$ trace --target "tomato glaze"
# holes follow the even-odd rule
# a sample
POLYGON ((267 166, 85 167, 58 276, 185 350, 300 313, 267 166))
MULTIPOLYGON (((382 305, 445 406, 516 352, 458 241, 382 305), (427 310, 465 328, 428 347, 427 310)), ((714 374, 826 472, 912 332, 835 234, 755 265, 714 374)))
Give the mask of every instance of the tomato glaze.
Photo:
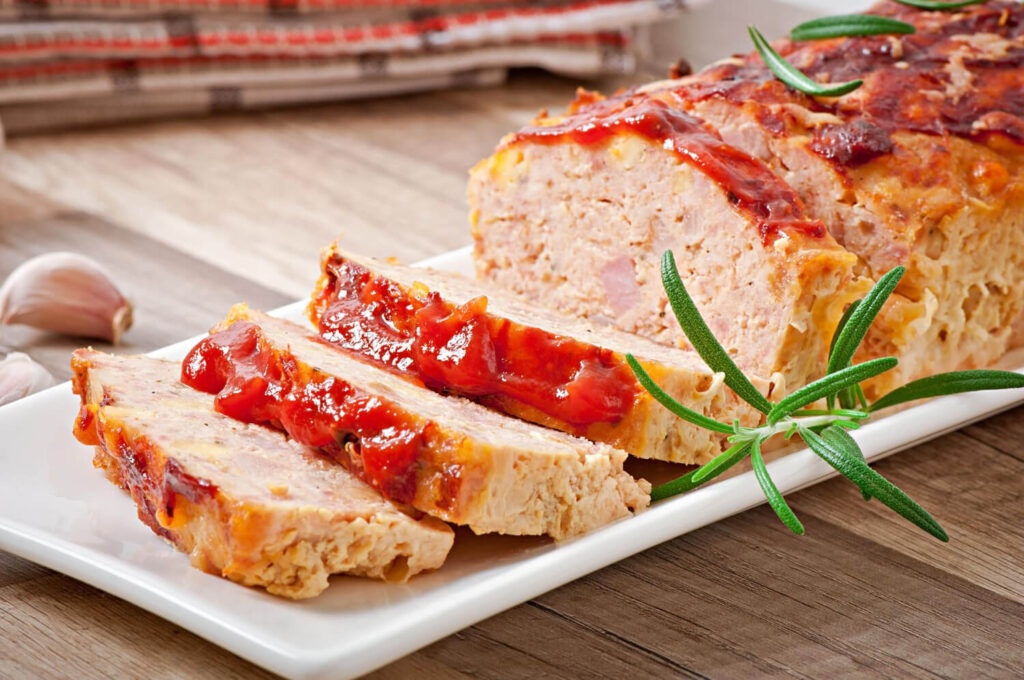
POLYGON ((623 132, 631 132, 658 142, 685 162, 691 163, 723 188, 734 206, 755 218, 763 245, 771 245, 783 231, 798 232, 808 237, 821 238, 827 233, 822 223, 807 218, 803 204, 793 189, 764 164, 725 142, 699 119, 656 97, 621 95, 606 99, 589 98, 557 124, 528 127, 516 134, 512 141, 526 140, 537 143, 553 143, 566 139, 583 146, 599 144, 623 132))
POLYGON ((600 422, 618 422, 632 406, 638 394, 638 384, 623 360, 614 352, 487 314, 487 298, 479 297, 459 306, 448 302, 435 292, 414 294, 385 277, 378 277, 359 264, 337 257, 327 265, 328 279, 311 307, 322 338, 334 345, 397 372, 417 378, 432 389, 486 401, 493 398, 511 398, 528 405, 553 418, 581 428, 600 422))
POLYGON ((121 486, 129 491, 136 503, 139 518, 157 534, 172 541, 174 537, 159 519, 161 509, 168 521, 173 520, 180 495, 195 504, 215 497, 219 488, 208 480, 196 477, 184 471, 176 459, 170 458, 164 459, 155 452, 150 442, 144 437, 137 437, 129 441, 120 427, 106 432, 101 419, 97 417, 93 408, 83 403, 75 422, 74 435, 83 444, 99 447, 105 455, 116 461, 121 486), (161 459, 164 465, 160 470, 161 459))
POLYGON ((763 105, 774 108, 791 101, 813 111, 835 115, 844 122, 817 127, 810 148, 840 166, 855 167, 894 150, 891 133, 898 131, 977 138, 998 134, 1024 145, 1024 6, 1009 0, 991 0, 986 3, 958 9, 954 12, 924 12, 892 1, 875 7, 871 12, 914 24, 918 30, 913 35, 860 37, 802 42, 781 41, 776 43, 779 53, 809 76, 833 83, 859 78, 865 81, 861 88, 848 96, 830 99, 815 98, 796 92, 779 81, 755 53, 713 65, 682 84, 672 85, 672 91, 682 104, 719 97, 740 105, 763 105), (990 56, 968 47, 970 41, 988 34, 1010 41, 1006 51, 990 56), (948 68, 953 60, 964 66, 959 79, 969 78, 969 87, 959 87, 948 68))
POLYGON ((420 422, 392 404, 378 397, 364 393, 343 380, 324 375, 300 365, 286 352, 276 352, 260 341, 260 328, 251 322, 241 321, 204 339, 191 350, 183 362, 181 378, 185 384, 205 392, 216 394, 215 409, 242 422, 267 423, 279 426, 300 443, 319 448, 350 466, 368 482, 390 498, 410 503, 415 495, 419 454, 428 424, 420 422))

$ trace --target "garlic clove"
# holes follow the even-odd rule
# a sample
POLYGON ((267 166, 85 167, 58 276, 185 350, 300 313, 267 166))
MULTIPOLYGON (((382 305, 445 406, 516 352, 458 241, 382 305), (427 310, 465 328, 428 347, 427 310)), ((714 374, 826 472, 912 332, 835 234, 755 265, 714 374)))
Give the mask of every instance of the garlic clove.
POLYGON ((46 388, 53 386, 56 382, 52 375, 42 366, 23 353, 19 352, 12 352, 0 361, 0 407, 46 388))
POLYGON ((0 289, 0 324, 21 324, 67 335, 104 339, 116 344, 122 333, 132 325, 132 307, 112 281, 110 276, 103 267, 90 258, 72 252, 54 252, 35 257, 23 263, 10 274, 0 289))

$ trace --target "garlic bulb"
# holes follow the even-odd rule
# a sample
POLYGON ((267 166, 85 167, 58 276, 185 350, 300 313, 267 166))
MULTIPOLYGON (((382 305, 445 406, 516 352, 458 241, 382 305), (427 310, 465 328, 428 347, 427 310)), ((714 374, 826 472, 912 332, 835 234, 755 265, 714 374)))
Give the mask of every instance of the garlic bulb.
POLYGON ((0 361, 0 406, 17 400, 30 394, 54 385, 55 381, 51 374, 43 367, 34 361, 26 354, 19 352, 13 352, 0 361))
POLYGON ((90 258, 72 252, 54 252, 35 257, 23 263, 9 275, 0 290, 0 323, 29 325, 41 329, 68 335, 103 339, 116 344, 122 333, 130 327, 132 322, 132 307, 113 283, 105 269, 90 258))

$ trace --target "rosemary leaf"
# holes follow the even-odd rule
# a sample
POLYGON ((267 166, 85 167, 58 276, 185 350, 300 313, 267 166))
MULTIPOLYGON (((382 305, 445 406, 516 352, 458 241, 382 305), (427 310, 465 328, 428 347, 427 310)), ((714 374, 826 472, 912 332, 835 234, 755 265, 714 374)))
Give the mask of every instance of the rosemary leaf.
POLYGON ((1024 387, 1024 375, 1012 372, 995 370, 968 370, 939 374, 913 381, 886 394, 870 406, 869 411, 873 412, 898 404, 919 399, 958 393, 1024 387))
POLYGON ((854 389, 858 402, 861 408, 869 409, 868 401, 861 385, 857 385, 854 389))
POLYGON ((876 15, 851 14, 825 17, 808 21, 800 24, 791 31, 790 38, 795 41, 803 41, 842 37, 893 34, 913 34, 916 30, 914 26, 908 23, 890 18, 876 15))
POLYGON ((708 327, 681 280, 671 251, 665 251, 662 258, 662 282, 672 309, 689 342, 712 370, 724 374, 726 383, 736 394, 753 407, 764 413, 771 411, 772 405, 753 385, 739 369, 708 327))
POLYGON ((894 0, 898 3, 919 9, 941 11, 955 9, 976 4, 980 4, 988 0, 962 0, 951 2, 946 2, 931 0, 894 0))
POLYGON ((863 454, 853 455, 842 446, 836 446, 807 428, 801 428, 800 433, 805 442, 813 451, 841 474, 851 480, 860 488, 923 530, 942 541, 948 541, 948 535, 935 519, 902 491, 871 468, 863 459, 863 454))
POLYGON ((651 501, 653 502, 677 495, 691 490, 700 485, 692 482, 692 478, 697 469, 690 472, 662 485, 653 487, 651 493, 651 501))
POLYGON ((856 396, 853 390, 855 386, 850 386, 838 391, 835 395, 839 402, 840 407, 844 409, 852 409, 857 405, 856 396))
POLYGON ((814 416, 828 415, 843 416, 854 419, 862 419, 870 417, 869 414, 859 410, 833 409, 802 409, 788 414, 793 417, 814 416))
POLYGON ((751 441, 745 441, 734 445, 703 466, 671 481, 653 488, 651 494, 652 502, 689 491, 709 480, 719 475, 746 457, 751 445, 751 441), (696 479, 698 474, 702 475, 700 479, 696 479))
POLYGON ((881 277, 852 313, 836 339, 829 357, 827 372, 833 373, 849 365, 853 356, 882 307, 895 289, 905 271, 904 267, 898 266, 881 277))
POLYGON ((761 439, 755 439, 752 443, 750 455, 755 476, 771 507, 779 518, 794 534, 801 535, 805 533, 804 527, 786 502, 771 478, 768 472, 760 450, 761 439))
POLYGON ((833 85, 825 85, 817 82, 805 75, 779 55, 757 29, 752 25, 747 27, 751 38, 755 46, 765 63, 778 79, 790 87, 796 90, 812 96, 833 97, 844 95, 860 87, 864 82, 859 79, 833 85))
MULTIPOLYGON (((835 448, 845 448, 848 454, 857 458, 866 463, 863 453, 860 449, 855 440, 844 430, 838 427, 828 427, 820 433, 823 439, 835 448)), ((871 497, 870 493, 863 486, 861 489, 862 496, 865 501, 870 501, 871 497)))
POLYGON ((675 415, 695 425, 709 430, 732 435, 735 429, 731 426, 712 419, 688 408, 681 404, 659 387, 632 354, 627 354, 626 360, 641 386, 661 404, 675 415))
POLYGON ((766 416, 766 425, 773 425, 791 413, 823 398, 894 368, 898 363, 897 359, 890 357, 875 359, 831 373, 795 391, 776 404, 766 416))
POLYGON ((830 358, 834 352, 836 344, 843 330, 849 322, 850 318, 863 300, 855 300, 846 309, 840 319, 834 332, 830 342, 829 353, 830 358))
POLYGON ((745 458, 750 448, 752 440, 737 443, 701 467, 694 471, 692 481, 697 486, 719 475, 745 458))
MULTIPOLYGON (((855 300, 846 309, 840 319, 830 341, 829 353, 829 357, 831 357, 835 349, 836 342, 852 315, 860 304, 861 300, 855 300)), ((830 395, 827 399, 827 408, 832 409, 835 405, 835 397, 830 395)), ((848 404, 844 403, 842 408, 849 408, 848 404)))

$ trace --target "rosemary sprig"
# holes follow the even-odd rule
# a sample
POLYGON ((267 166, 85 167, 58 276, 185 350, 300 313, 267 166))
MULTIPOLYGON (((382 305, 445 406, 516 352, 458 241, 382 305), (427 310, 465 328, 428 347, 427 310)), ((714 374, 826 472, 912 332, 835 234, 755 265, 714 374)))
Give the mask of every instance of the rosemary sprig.
POLYGON ((878 410, 902 403, 935 396, 968 392, 1017 388, 1024 387, 1024 375, 1011 372, 991 370, 973 370, 969 371, 958 371, 935 375, 913 381, 886 394, 868 407, 869 413, 878 410))
POLYGON ((940 11, 960 8, 971 5, 984 3, 988 0, 962 0, 951 2, 946 2, 931 0, 894 0, 901 4, 919 9, 940 11))
POLYGON ((760 450, 761 439, 755 439, 752 443, 750 455, 755 476, 771 507, 779 518, 794 534, 803 535, 805 531, 802 524, 785 501, 783 496, 776 487, 768 472, 760 450))
POLYGON ((872 324, 904 273, 900 266, 882 276, 864 298, 849 305, 831 339, 827 375, 796 390, 775 404, 760 394, 711 333, 681 281, 672 252, 667 250, 662 256, 662 280, 669 302, 688 340, 713 370, 724 373, 727 384, 744 400, 765 415, 763 424, 753 427, 722 423, 683 406, 660 388, 632 355, 626 359, 641 385, 669 410, 691 423, 729 436, 730 447, 706 464, 651 491, 655 501, 689 491, 713 479, 749 456, 755 476, 775 514, 796 534, 803 534, 803 527, 772 480, 761 452, 763 443, 777 435, 800 436, 810 449, 858 487, 866 501, 876 499, 939 540, 948 541, 948 535, 934 518, 908 496, 870 467, 855 440, 847 433, 880 409, 923 398, 974 391, 1024 387, 1024 374, 993 370, 956 371, 919 379, 895 389, 869 405, 859 383, 896 367, 896 358, 880 358, 852 365, 852 359, 872 324), (828 408, 806 408, 824 398, 828 408))
POLYGON ((683 285, 678 273, 673 254, 667 250, 662 259, 662 279, 670 304, 677 319, 691 344, 704 361, 716 372, 722 372, 725 376, 725 382, 738 395, 763 413, 768 413, 772 406, 740 370, 712 333, 683 285))
POLYGON ((912 24, 887 17, 859 14, 850 14, 825 17, 808 21, 800 24, 791 31, 790 38, 795 41, 804 41, 825 39, 839 37, 866 36, 892 34, 913 34, 916 30, 912 24))
POLYGON ((825 85, 814 81, 788 62, 775 51, 757 28, 751 25, 748 29, 751 39, 765 63, 778 79, 790 87, 808 95, 824 97, 834 97, 846 94, 858 88, 864 83, 859 79, 833 85, 825 85))

